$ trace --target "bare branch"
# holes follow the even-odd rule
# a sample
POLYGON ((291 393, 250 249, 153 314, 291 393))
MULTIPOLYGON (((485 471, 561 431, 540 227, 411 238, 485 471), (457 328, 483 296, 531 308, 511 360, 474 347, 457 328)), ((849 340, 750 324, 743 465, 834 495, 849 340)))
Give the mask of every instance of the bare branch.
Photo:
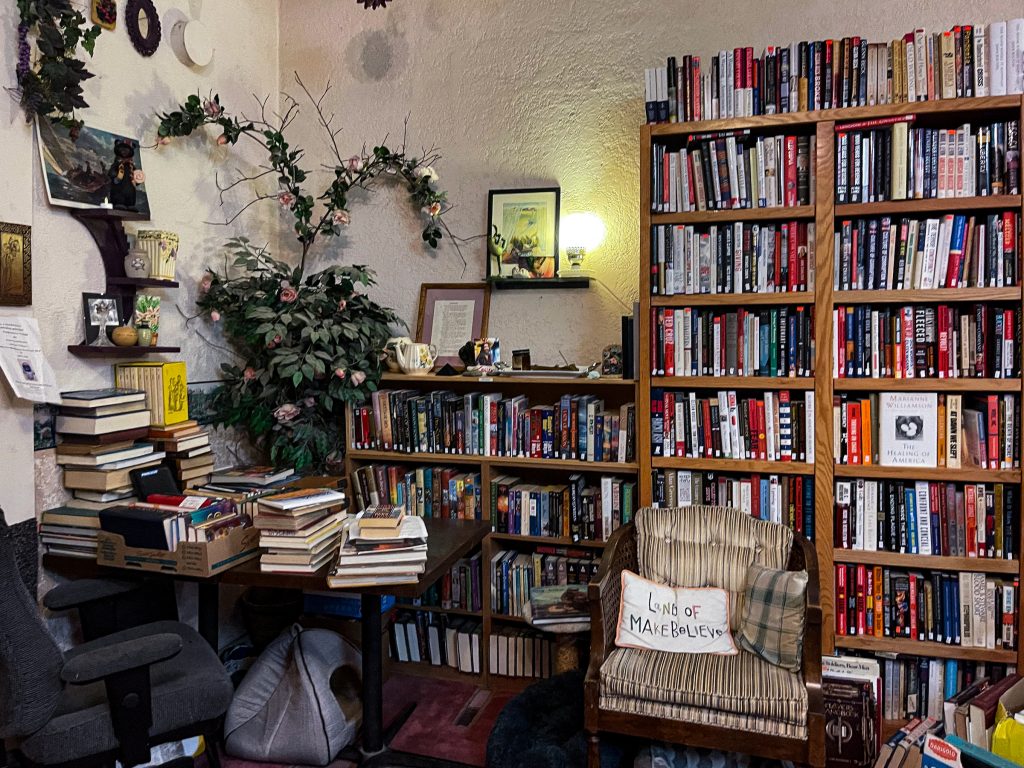
POLYGON ((297 83, 302 89, 316 110, 319 123, 324 128, 328 135, 334 155, 339 165, 343 165, 344 161, 337 142, 337 137, 343 129, 332 129, 332 123, 335 118, 334 113, 328 118, 325 114, 322 104, 332 87, 329 81, 319 97, 314 97, 297 72, 294 72, 294 77, 297 83))
POLYGON ((253 205, 263 200, 271 199, 275 199, 276 195, 268 195, 258 194, 255 198, 247 203, 234 214, 223 222, 212 222, 208 221, 203 222, 210 225, 221 226, 219 225, 227 226, 231 224, 249 208, 253 205))

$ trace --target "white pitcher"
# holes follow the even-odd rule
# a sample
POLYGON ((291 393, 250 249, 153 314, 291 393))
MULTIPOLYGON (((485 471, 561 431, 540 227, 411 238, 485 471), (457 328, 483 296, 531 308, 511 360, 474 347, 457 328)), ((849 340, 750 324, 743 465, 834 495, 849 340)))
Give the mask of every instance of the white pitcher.
POLYGON ((396 357, 401 370, 405 373, 411 375, 427 375, 432 369, 437 358, 437 350, 434 345, 414 342, 406 338, 396 339, 395 347, 396 357))

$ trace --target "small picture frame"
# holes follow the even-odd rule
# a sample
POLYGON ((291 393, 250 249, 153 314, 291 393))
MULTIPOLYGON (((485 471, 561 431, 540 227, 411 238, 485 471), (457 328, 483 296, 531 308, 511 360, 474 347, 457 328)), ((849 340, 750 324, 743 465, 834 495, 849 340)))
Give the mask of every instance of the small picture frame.
POLYGON ((490 280, 523 279, 534 280, 557 279, 559 270, 558 228, 560 213, 560 187, 545 188, 490 190, 488 197, 487 277, 490 280))
POLYGON ((490 294, 490 286, 486 283, 425 283, 421 285, 415 341, 434 345, 437 350, 436 366, 448 364, 457 367, 463 367, 457 352, 469 341, 483 337, 487 335, 490 294))
POLYGON ((115 295, 92 293, 83 293, 83 314, 85 323, 86 339, 85 344, 92 344, 98 337, 103 315, 106 314, 106 327, 108 335, 117 327, 122 324, 123 310, 121 297, 115 295))
POLYGON ((9 306, 29 306, 32 302, 31 260, 31 227, 27 225, 0 222, 0 305, 9 306))
POLYGON ((497 337, 488 337, 486 338, 477 338, 473 340, 474 350, 474 362, 475 366, 490 367, 496 366, 501 362, 500 341, 497 337))

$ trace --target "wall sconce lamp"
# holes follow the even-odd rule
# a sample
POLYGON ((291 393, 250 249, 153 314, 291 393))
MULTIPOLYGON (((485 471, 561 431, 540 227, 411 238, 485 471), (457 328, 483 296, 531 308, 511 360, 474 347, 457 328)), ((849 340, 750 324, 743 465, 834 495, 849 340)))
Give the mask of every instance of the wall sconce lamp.
POLYGON ((585 212, 577 212, 562 218, 560 225, 560 241, 564 244, 567 260, 570 265, 569 275, 576 276, 581 274, 583 261, 588 252, 594 251, 604 240, 606 233, 605 225, 596 214, 585 212))

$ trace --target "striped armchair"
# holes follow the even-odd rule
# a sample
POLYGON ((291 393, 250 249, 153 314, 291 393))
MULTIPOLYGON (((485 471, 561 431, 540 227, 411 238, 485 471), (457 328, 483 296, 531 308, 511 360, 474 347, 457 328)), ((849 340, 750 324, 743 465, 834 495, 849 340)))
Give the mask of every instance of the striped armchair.
POLYGON ((643 509, 633 523, 617 530, 608 542, 596 582, 589 585, 592 620, 591 659, 585 682, 585 723, 589 738, 589 767, 599 767, 599 733, 608 732, 695 746, 720 749, 820 766, 825 762, 823 701, 821 691, 821 615, 817 566, 813 546, 782 525, 761 521, 734 509, 698 506, 672 509, 643 509), (734 632, 742 615, 747 568, 754 563, 776 569, 808 571, 806 627, 801 672, 795 673, 770 664, 742 649, 735 656, 679 654, 615 647, 622 570, 631 570, 648 579, 673 586, 725 588, 730 594, 734 632))

